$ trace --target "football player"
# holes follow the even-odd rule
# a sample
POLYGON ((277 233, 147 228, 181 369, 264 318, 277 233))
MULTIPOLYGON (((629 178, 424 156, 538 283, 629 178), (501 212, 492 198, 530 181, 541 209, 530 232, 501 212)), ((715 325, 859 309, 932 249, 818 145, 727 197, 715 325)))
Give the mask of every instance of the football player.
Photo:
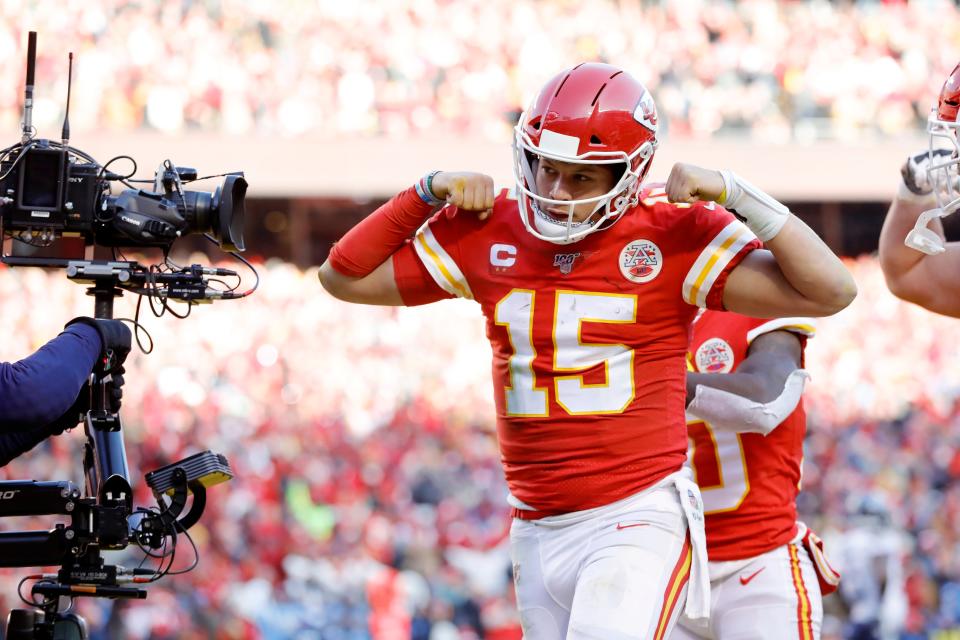
POLYGON ((682 619, 672 639, 811 640, 819 638, 823 612, 821 596, 836 589, 839 577, 824 557, 821 541, 797 518, 795 501, 799 490, 806 423, 801 397, 807 375, 803 368, 806 340, 814 334, 813 321, 807 318, 755 319, 735 313, 707 310, 694 322, 687 379, 689 437, 693 447, 690 462, 703 497, 711 589, 711 612, 708 625, 682 619))
POLYGON ((323 286, 338 299, 367 304, 418 305, 456 296, 476 300, 484 312, 492 350, 499 444, 513 511, 511 550, 521 620, 526 640, 565 638, 665 638, 683 609, 693 618, 707 616, 710 601, 699 489, 682 470, 686 454, 684 363, 690 325, 698 307, 727 308, 754 314, 827 316, 846 306, 857 292, 851 276, 821 240, 777 201, 729 171, 713 171, 686 164, 675 165, 664 188, 641 187, 657 145, 657 112, 649 92, 627 72, 607 64, 587 63, 562 72, 545 84, 516 126, 514 149, 516 189, 496 194, 490 177, 468 172, 431 172, 345 234, 319 272, 323 286), (746 225, 716 203, 736 211, 746 225))
POLYGON ((902 179, 883 226, 879 246, 880 261, 889 289, 898 297, 944 315, 960 317, 960 284, 953 276, 960 268, 960 242, 945 242, 941 218, 960 209, 960 185, 957 180, 960 151, 958 111, 960 107, 960 64, 944 82, 937 104, 928 118, 929 148, 908 158, 901 170, 902 179), (937 145, 946 143, 947 149, 937 145))

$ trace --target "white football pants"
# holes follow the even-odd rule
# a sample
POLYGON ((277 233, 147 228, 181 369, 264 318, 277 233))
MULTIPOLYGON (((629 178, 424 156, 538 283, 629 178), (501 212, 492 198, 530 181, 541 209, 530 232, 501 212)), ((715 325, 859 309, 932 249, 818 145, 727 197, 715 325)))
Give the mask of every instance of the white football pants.
POLYGON ((705 615, 709 598, 702 532, 702 502, 695 484, 675 484, 676 473, 657 485, 631 497, 602 507, 534 520, 514 519, 511 529, 511 548, 518 605, 525 640, 660 640, 669 636, 685 604, 692 571, 705 615), (693 520, 693 536, 688 531, 688 519, 693 520))
POLYGON ((709 563, 711 586, 711 611, 708 626, 682 618, 669 640, 819 640, 823 614, 820 587, 813 564, 807 551, 798 540, 750 559, 709 563))

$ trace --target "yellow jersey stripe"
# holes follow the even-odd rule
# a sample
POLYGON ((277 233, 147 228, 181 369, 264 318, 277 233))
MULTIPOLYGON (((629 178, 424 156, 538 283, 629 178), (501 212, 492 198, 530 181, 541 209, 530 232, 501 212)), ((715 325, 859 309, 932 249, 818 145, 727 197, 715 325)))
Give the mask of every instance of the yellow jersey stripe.
POLYGON ((734 220, 721 230, 707 245, 701 252, 689 270, 685 278, 683 286, 683 295, 685 299, 692 304, 692 299, 689 294, 693 286, 708 260, 721 245, 739 228, 744 227, 734 220))
POLYGON ((813 318, 797 317, 787 317, 774 319, 750 330, 747 334, 747 343, 750 344, 755 339, 761 335, 778 330, 785 330, 800 334, 809 337, 814 337, 816 333, 816 322, 813 318))
POLYGON ((441 288, 453 295, 469 299, 473 298, 472 292, 461 271, 453 260, 436 239, 427 224, 418 233, 414 242, 414 247, 418 256, 430 275, 441 288))
POLYGON ((741 249, 755 237, 740 221, 733 221, 720 231, 701 253, 688 272, 683 285, 683 297, 688 304, 704 307, 712 285, 741 249))
POLYGON ((715 253, 711 255, 703 269, 696 279, 691 289, 689 297, 697 306, 704 306, 709 289, 719 274, 746 243, 744 229, 739 231, 726 240, 715 253))

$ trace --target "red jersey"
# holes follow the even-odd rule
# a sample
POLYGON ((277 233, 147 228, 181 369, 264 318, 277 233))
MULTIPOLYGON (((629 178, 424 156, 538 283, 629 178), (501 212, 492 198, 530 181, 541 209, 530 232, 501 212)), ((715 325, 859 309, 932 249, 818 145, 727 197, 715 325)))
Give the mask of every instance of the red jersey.
MULTIPOLYGON (((785 544, 796 535, 796 498, 801 480, 802 448, 806 424, 806 415, 801 401, 797 408, 768 435, 713 430, 708 423, 697 420, 687 423, 693 451, 690 457, 696 480, 701 489, 705 511, 708 554, 711 560, 725 561, 754 557, 785 544)), ((776 330, 786 330, 799 335, 804 349, 807 337, 814 335, 813 321, 806 318, 756 319, 729 312, 706 311, 694 322, 690 356, 692 369, 702 373, 727 373, 736 370, 747 355, 750 344, 759 336, 776 330)))
POLYGON ((642 191, 640 204, 611 227, 567 246, 536 239, 523 226, 516 201, 506 190, 496 198, 492 217, 481 222, 473 212, 441 211, 423 226, 413 241, 394 255, 395 279, 405 303, 416 304, 454 296, 474 299, 482 306, 493 354, 493 372, 499 445, 506 478, 518 517, 533 518, 603 506, 638 492, 682 467, 687 447, 684 412, 686 357, 690 326, 699 306, 719 308, 727 275, 748 252, 759 246, 754 236, 728 212, 711 204, 677 205, 668 203, 662 189, 642 191))

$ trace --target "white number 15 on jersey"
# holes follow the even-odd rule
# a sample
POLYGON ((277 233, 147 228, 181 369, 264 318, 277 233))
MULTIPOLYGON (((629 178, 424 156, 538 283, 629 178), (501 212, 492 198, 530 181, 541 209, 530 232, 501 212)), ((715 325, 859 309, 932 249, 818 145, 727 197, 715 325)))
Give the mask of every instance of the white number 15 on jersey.
MULTIPOLYGON (((554 376, 554 394, 556 401, 566 413, 573 415, 591 415, 623 412, 634 398, 634 351, 626 345, 617 343, 604 344, 586 343, 581 340, 582 323, 635 323, 637 315, 637 299, 636 295, 569 291, 556 291, 552 333, 554 346, 552 367, 554 372, 571 374, 554 376), (606 382, 595 384, 584 382, 583 371, 603 363, 606 382)), ((549 388, 537 386, 533 366, 536 353, 533 343, 533 319, 537 295, 533 290, 513 289, 497 303, 494 314, 495 323, 506 328, 513 353, 508 362, 510 382, 505 389, 507 415, 531 417, 548 415, 549 388)))

